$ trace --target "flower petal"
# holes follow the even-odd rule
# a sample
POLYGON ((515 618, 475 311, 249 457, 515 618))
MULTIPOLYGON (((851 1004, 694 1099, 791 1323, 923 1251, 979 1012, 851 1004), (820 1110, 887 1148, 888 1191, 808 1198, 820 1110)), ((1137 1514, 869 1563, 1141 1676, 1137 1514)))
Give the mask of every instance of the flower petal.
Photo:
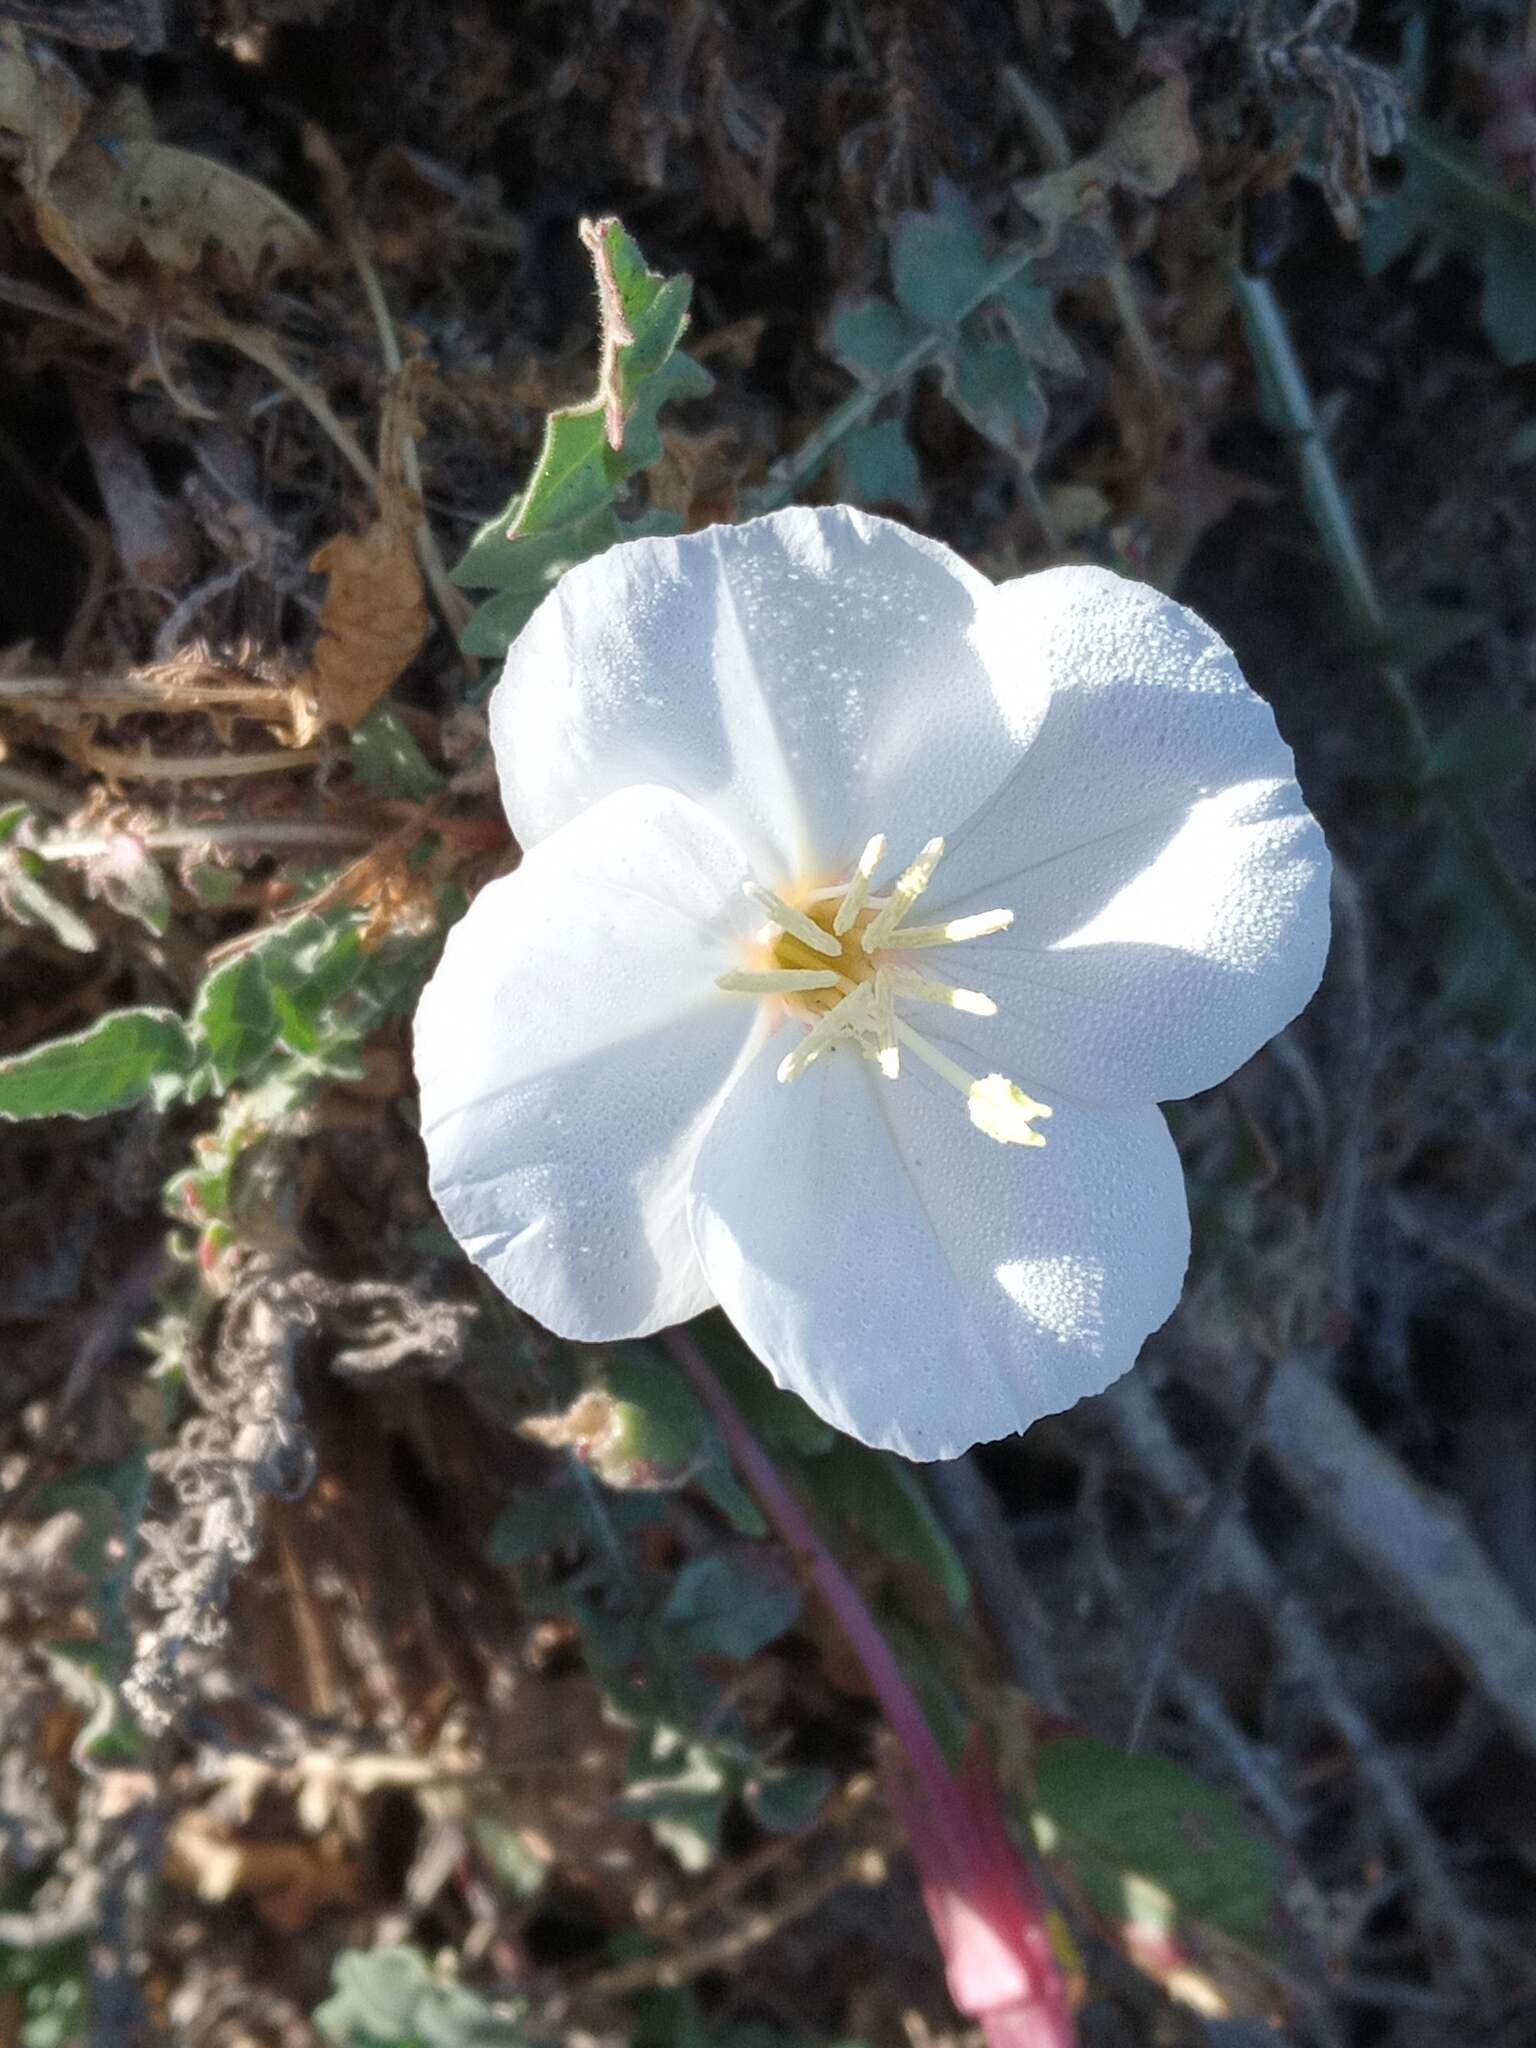
POLYGON ((1188 1214, 1179 1161, 1161 1114, 1151 1105, 1116 1114, 1058 1102, 1042 1149, 996 1144, 973 1127, 957 1094, 918 1066, 892 1085, 867 1061, 840 1047, 788 1085, 774 1079, 778 1043, 764 1048, 732 1089, 705 1141, 695 1171, 691 1212, 697 1252, 720 1303, 778 1383, 800 1393, 824 1419, 866 1442, 918 1458, 954 1457, 973 1443, 1012 1433, 1103 1388, 1131 1366, 1144 1337, 1167 1317, 1177 1300, 1189 1251, 1188 1214))
POLYGON ((760 1004, 719 994, 712 979, 738 962, 740 937, 756 916, 740 892, 747 872, 733 843, 699 808, 669 791, 636 787, 613 795, 531 851, 514 874, 488 885, 453 931, 416 1015, 415 1054, 433 1196, 453 1232, 509 1298, 560 1335, 592 1341, 634 1336, 701 1312, 713 1299, 693 1252, 684 1209, 689 1178, 704 1130, 758 1030, 760 1004))
POLYGON ((996 596, 1011 639, 1044 668, 1052 692, 1046 721, 1012 779, 960 833, 935 882, 933 915, 958 916, 1004 904, 1016 914, 1008 932, 965 946, 960 977, 999 1001, 997 1021, 963 1031, 975 1055, 1037 1084, 1099 1103, 1174 1099, 1218 1083, 1293 1018, 1316 990, 1328 948, 1330 863, 1320 830, 1306 809, 1270 708, 1247 687, 1228 648, 1195 615, 1149 588, 1095 569, 1057 569, 1001 587, 996 596))
POLYGON ((1045 709, 1024 683, 999 695, 973 636, 980 609, 990 604, 994 588, 948 549, 887 520, 839 507, 792 510, 679 538, 629 542, 569 571, 514 644, 490 711, 507 815, 522 844, 531 845, 600 796, 631 782, 666 784, 706 804, 727 823, 768 883, 844 873, 873 832, 886 832, 897 866, 931 835, 960 822, 1011 769, 1045 709))

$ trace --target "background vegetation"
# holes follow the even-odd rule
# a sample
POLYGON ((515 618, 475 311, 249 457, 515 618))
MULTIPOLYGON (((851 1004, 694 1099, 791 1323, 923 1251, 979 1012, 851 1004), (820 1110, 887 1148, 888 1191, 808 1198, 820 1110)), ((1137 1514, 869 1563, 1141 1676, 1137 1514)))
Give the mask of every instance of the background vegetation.
POLYGON ((477 885, 515 858, 493 795, 483 709, 497 654, 563 566, 615 538, 838 495, 906 517, 997 576, 1090 558, 1159 582, 1213 619, 1275 709, 1339 862, 1334 957, 1312 1011, 1226 1086, 1174 1111, 1196 1213, 1197 1259, 1184 1308, 1117 1389, 976 1458, 923 1475, 837 1439, 708 1326, 710 1358, 880 1619, 951 1754, 979 1726, 1044 1860, 1085 2044, 1507 2044, 1536 2027, 1535 928, 1527 777, 1536 658, 1536 12, 1522 1, 983 0, 185 0, 0 0, 0 1118, 0 2043, 423 2047, 584 2039, 681 2048, 946 2041, 958 2030, 900 1838, 875 1787, 879 1718, 840 1635, 774 1543, 686 1383, 647 1346, 573 1353, 487 1294, 433 1214, 414 1125, 407 1018, 444 931, 477 885))

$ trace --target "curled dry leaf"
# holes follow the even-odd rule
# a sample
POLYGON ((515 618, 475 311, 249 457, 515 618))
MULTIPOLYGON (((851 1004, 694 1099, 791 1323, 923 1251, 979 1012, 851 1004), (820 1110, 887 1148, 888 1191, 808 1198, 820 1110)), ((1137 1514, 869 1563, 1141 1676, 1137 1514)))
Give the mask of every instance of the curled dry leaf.
POLYGON ((398 481, 383 480, 379 515, 361 535, 340 534, 325 542, 312 557, 310 568, 331 578, 320 617, 320 637, 304 681, 314 702, 314 729, 331 722, 353 729, 387 692, 424 643, 429 619, 414 541, 420 514, 418 501, 398 481))
POLYGON ((1132 105, 1097 152, 1075 163, 1017 187, 1020 202, 1056 236, 1068 223, 1101 211, 1117 189, 1145 198, 1162 197, 1199 163, 1199 145, 1190 117, 1188 81, 1176 73, 1132 105))
POLYGON ((142 306, 142 290, 120 267, 139 249, 161 270, 184 274, 198 269, 210 247, 217 247, 244 278, 312 259, 321 245, 310 225, 265 187, 216 160, 156 141, 149 104, 137 87, 125 86, 93 104, 59 58, 29 48, 14 27, 0 29, 0 125, 23 140, 22 176, 39 237, 103 310, 128 319, 142 306))
POLYGON ((206 1813, 193 1809, 177 1817, 168 1834, 165 1872, 167 1879, 211 1903, 247 1896, 263 1919, 281 1934, 296 1934, 329 1908, 356 1904, 361 1889, 356 1859, 330 1831, 316 1840, 297 1837, 275 1840, 245 1840, 220 1828, 206 1813))
POLYGON ((405 451, 419 427, 413 396, 423 370, 419 360, 407 365, 390 386, 381 422, 377 517, 361 535, 333 535, 311 558, 310 568, 331 578, 320 616, 320 634, 309 669, 298 681, 311 706, 306 728, 298 734, 301 743, 329 722, 352 729, 372 710, 423 646, 428 630, 428 616, 417 546, 422 517, 419 495, 404 482, 405 451))

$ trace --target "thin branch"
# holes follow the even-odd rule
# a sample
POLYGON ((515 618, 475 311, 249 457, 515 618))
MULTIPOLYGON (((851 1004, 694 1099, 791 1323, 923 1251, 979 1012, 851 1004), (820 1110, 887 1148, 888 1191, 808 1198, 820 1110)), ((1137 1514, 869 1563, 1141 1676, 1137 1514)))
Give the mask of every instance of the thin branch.
POLYGON ((876 1888, 888 1878, 887 1856, 900 1846, 900 1836, 892 1828, 884 1841, 851 1847, 830 1870, 810 1875, 770 1908, 755 1910, 721 1934, 668 1954, 644 1957, 596 1974, 579 1988, 586 1996, 611 1998, 658 1987, 672 1988, 734 1963, 792 1923, 821 1908, 836 1892, 853 1883, 876 1888))
POLYGON ((1276 1358, 1261 1359, 1244 1400, 1238 1437, 1218 1484, 1209 1493, 1176 1571, 1174 1590, 1160 1618, 1148 1652, 1125 1741, 1128 1751, 1139 1749, 1169 1666, 1202 1586, 1221 1530, 1238 1504, 1276 1370, 1276 1358))
MULTIPOLYGON (((1275 1565, 1244 1522, 1231 1518, 1221 1527, 1212 1562, 1212 1578, 1237 1590, 1268 1618, 1283 1663, 1311 1692, 1319 1709, 1352 1753, 1361 1778, 1401 1850, 1431 1918, 1450 1938, 1464 1970, 1480 1973, 1481 1929, 1458 1895, 1444 1862, 1442 1845, 1411 1787, 1352 1695, 1332 1651, 1302 1602, 1290 1593, 1275 1565)), ((1133 1372, 1120 1381, 1104 1401, 1103 1411, 1125 1451, 1166 1501, 1183 1512, 1209 1490, 1205 1474, 1178 1442, 1145 1378, 1133 1372)))
MULTIPOLYGON (((149 852, 165 852, 210 847, 252 847, 260 850, 300 848, 358 850, 373 845, 375 835, 357 827, 323 821, 250 819, 178 826, 155 827, 129 833, 149 852)), ((93 860, 111 852, 121 835, 76 837, 59 837, 43 840, 29 850, 45 861, 93 860)))
POLYGON ((219 780, 272 773, 282 773, 323 760, 326 750, 321 747, 283 749, 240 755, 178 757, 154 755, 148 746, 137 751, 91 746, 83 750, 86 760, 95 771, 115 780, 164 781, 219 780))

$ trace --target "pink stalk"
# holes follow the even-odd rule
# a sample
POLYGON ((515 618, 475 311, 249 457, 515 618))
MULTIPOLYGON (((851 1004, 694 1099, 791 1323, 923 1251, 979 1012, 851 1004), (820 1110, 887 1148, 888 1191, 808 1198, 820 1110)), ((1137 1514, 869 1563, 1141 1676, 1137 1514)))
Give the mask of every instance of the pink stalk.
POLYGON ((951 1996, 961 2013, 979 2023, 991 2048, 1072 2048, 1075 2037, 1062 1977, 1049 1941, 1043 1894, 1002 1819, 1002 1795, 979 1732, 958 1771, 951 1770, 899 1665, 865 1604, 770 1459, 732 1404, 691 1335, 676 1328, 665 1339, 712 1415, 741 1471, 781 1537, 801 1558, 857 1655, 903 1756, 884 1771, 888 1796, 910 1840, 926 1907, 944 1959, 951 1996))

